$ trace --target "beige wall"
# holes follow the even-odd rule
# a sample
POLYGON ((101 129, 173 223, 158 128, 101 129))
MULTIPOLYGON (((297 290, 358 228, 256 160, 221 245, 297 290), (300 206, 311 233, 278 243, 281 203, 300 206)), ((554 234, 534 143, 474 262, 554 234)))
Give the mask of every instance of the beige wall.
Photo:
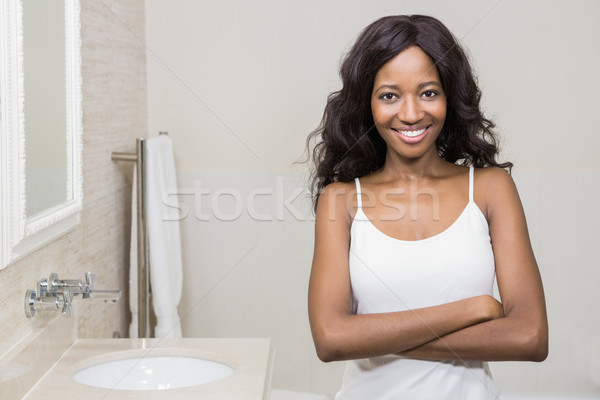
POLYGON ((182 225, 186 284, 180 308, 185 336, 272 336, 276 349, 274 386, 331 394, 339 385, 341 364, 323 364, 316 360, 306 317, 306 289, 312 251, 312 224, 308 204, 300 198, 293 203, 301 215, 300 221, 283 205, 287 196, 303 186, 304 166, 290 167, 302 155, 305 137, 319 122, 327 94, 338 88, 337 67, 341 56, 364 26, 377 18, 388 14, 423 13, 439 17, 468 47, 480 76, 485 109, 496 121, 502 134, 506 158, 516 162, 514 173, 528 216, 532 238, 547 292, 551 333, 550 357, 543 363, 499 363, 492 366, 497 381, 506 392, 527 391, 600 393, 600 345, 595 334, 600 328, 597 307, 600 302, 600 264, 594 250, 598 247, 600 162, 597 157, 600 140, 594 121, 600 92, 599 3, 594 0, 412 1, 278 1, 175 1, 147 0, 149 131, 169 130, 174 141, 182 198, 188 209, 182 225), (273 216, 271 221, 256 220, 251 211, 273 216), (241 217, 228 221, 224 216, 236 216, 236 202, 242 204, 241 217), (264 195, 252 197, 257 189, 264 195))
MULTIPOLYGON (((80 224, 71 232, 16 263, 0 271, 0 318, 3 327, 0 331, 0 355, 31 333, 43 318, 26 319, 22 309, 25 290, 35 287, 37 281, 55 271, 60 277, 82 279, 86 270, 97 274, 97 288, 125 288, 128 256, 128 229, 131 177, 131 165, 117 165, 110 161, 110 151, 133 151, 136 137, 147 136, 146 79, 146 60, 144 42, 144 1, 115 1, 81 0, 83 93, 83 207, 80 224)), ((114 330, 126 335, 128 314, 126 300, 110 306, 102 302, 83 304, 79 304, 79 337, 111 337, 114 330)))

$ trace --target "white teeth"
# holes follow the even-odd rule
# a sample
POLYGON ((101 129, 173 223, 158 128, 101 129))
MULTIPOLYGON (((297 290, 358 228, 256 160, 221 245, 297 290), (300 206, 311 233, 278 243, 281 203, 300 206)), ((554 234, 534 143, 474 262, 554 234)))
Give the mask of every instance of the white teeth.
POLYGON ((405 136, 410 137, 416 137, 422 134, 426 129, 425 127, 424 129, 416 130, 396 130, 396 131, 405 136))

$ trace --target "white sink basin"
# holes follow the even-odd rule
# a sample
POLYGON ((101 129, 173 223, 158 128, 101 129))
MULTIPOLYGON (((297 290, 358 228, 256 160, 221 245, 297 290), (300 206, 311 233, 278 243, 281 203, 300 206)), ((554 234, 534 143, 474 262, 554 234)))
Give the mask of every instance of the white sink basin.
MULTIPOLYGON (((153 338, 95 339, 79 338, 67 350, 63 349, 55 358, 59 360, 39 371, 44 377, 37 376, 21 391, 20 383, 35 371, 4 383, 0 381, 0 399, 48 400, 49 394, 60 393, 60 397, 65 399, 108 400, 136 399, 153 400, 171 399, 184 400, 210 399, 215 400, 263 400, 268 398, 272 368, 271 339, 255 338, 201 338, 157 339, 153 338), (140 373, 138 368, 133 366, 145 364, 140 373), (129 364, 123 367, 121 361, 129 364)), ((46 337, 43 341, 37 342, 26 359, 19 354, 9 360, 35 365, 43 361, 39 349, 48 346, 46 337)), ((0 369, 7 361, 0 358, 0 369)), ((61 338, 62 331, 57 330, 57 338, 61 338)), ((57 317, 57 321, 67 320, 57 317)))
POLYGON ((79 370, 73 373, 73 378, 79 382, 91 386, 110 389, 127 390, 163 390, 200 385, 222 379, 233 373, 234 369, 225 364, 196 357, 176 356, 142 356, 102 362, 79 370))

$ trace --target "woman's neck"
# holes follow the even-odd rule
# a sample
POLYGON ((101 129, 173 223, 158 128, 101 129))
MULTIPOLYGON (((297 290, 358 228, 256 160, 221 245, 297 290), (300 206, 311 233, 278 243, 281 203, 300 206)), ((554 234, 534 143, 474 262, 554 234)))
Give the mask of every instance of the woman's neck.
POLYGON ((429 176, 435 176, 440 174, 442 170, 448 168, 448 163, 440 157, 437 152, 425 154, 421 157, 414 159, 408 159, 401 157, 395 153, 391 154, 387 152, 385 162, 380 171, 381 176, 391 180, 401 179, 402 180, 411 180, 429 176))

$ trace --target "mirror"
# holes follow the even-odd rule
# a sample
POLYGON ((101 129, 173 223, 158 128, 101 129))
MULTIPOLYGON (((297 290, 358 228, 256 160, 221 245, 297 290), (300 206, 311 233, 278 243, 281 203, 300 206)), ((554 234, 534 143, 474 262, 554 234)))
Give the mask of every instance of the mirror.
POLYGON ((1 228, 0 269, 61 235, 78 223, 82 200, 81 181, 81 74, 79 0, 4 0, 0 12, 1 31, 0 46, 0 122, 2 137, 0 144, 1 168, 0 178, 1 228))
POLYGON ((26 216, 32 216, 68 200, 66 180, 67 163, 66 124, 66 83, 65 8, 63 0, 24 0, 23 5, 23 51, 24 93, 26 194, 26 216))

